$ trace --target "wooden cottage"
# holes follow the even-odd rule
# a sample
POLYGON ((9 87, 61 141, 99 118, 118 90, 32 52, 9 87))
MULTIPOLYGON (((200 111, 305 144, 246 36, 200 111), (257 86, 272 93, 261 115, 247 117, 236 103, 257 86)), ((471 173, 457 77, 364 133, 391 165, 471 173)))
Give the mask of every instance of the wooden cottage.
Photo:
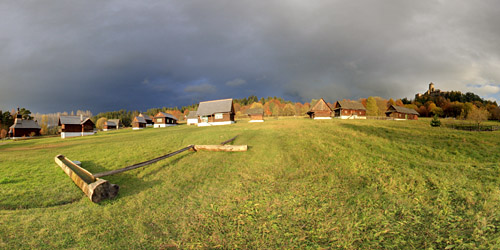
POLYGON ((135 116, 132 122, 132 129, 135 130, 144 129, 147 125, 147 123, 144 117, 142 116, 135 116))
POLYGON ((61 126, 61 138, 62 138, 91 135, 95 134, 95 125, 90 118, 81 115, 79 116, 60 116, 59 119, 58 125, 61 126))
POLYGON ((189 111, 188 115, 186 116, 187 124, 187 125, 191 125, 195 124, 194 125, 198 124, 198 120, 197 111, 189 111))
POLYGON ((316 119, 314 120, 321 119, 331 119, 332 111, 331 107, 327 104, 323 98, 322 98, 317 102, 315 103, 307 113, 311 119, 316 119))
POLYGON ((154 128, 160 128, 169 126, 173 126, 177 125, 177 123, 178 119, 174 116, 170 114, 162 112, 159 112, 159 113, 155 115, 153 119, 154 123, 154 128))
POLYGON ((264 122, 263 118, 264 114, 264 110, 261 108, 250 108, 252 109, 248 109, 246 112, 250 119, 249 123, 250 122, 264 122))
POLYGON ((106 121, 103 126, 103 131, 115 130, 119 128, 118 127, 119 119, 111 119, 110 119, 106 121), (116 121, 118 120, 118 122, 116 121))
POLYGON ((35 120, 27 120, 23 119, 21 114, 17 113, 14 123, 9 129, 8 135, 13 139, 14 139, 18 138, 36 136, 40 136, 41 127, 39 126, 35 120))
POLYGON ((355 101, 350 101, 345 100, 341 101, 337 101, 334 106, 334 116, 343 119, 366 119, 366 109, 361 102, 355 101))
POLYGON ((148 115, 145 115, 141 113, 140 115, 139 113, 139 117, 143 117, 146 123, 146 127, 149 127, 154 125, 153 119, 148 115))
POLYGON ((391 105, 386 112, 385 111, 387 117, 391 117, 395 119, 396 120, 418 120, 419 113, 416 110, 408 108, 395 105, 391 105))
POLYGON ((198 126, 202 126, 221 125, 233 124, 235 115, 233 104, 233 98, 227 99, 216 100, 210 101, 200 102, 197 112, 198 120, 198 126))

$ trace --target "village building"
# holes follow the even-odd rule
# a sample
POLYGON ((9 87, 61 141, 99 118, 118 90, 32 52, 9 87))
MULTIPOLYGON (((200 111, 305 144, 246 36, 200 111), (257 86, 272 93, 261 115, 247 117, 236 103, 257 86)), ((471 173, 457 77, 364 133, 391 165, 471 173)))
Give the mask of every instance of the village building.
POLYGON ((143 113, 139 114, 139 117, 143 117, 146 123, 146 127, 149 127, 154 125, 153 119, 148 115, 142 114, 143 113))
POLYGON ((92 135, 96 133, 95 129, 95 125, 90 118, 81 115, 79 116, 59 116, 58 126, 61 126, 61 138, 74 137, 81 136, 92 135))
POLYGON ((15 139, 25 137, 38 136, 42 135, 40 134, 41 128, 35 120, 29 120, 23 119, 21 114, 17 113, 16 116, 14 123, 9 129, 8 135, 9 133, 10 138, 15 139))
POLYGON ((311 119, 317 120, 320 119, 331 119, 332 111, 331 107, 327 104, 323 98, 320 99, 320 100, 313 105, 307 113, 311 119))
POLYGON ((337 101, 334 105, 334 113, 336 118, 345 119, 366 119, 366 109, 361 102, 355 101, 350 101, 344 100, 342 101, 337 101))
POLYGON ((235 114, 233 104, 233 98, 229 99, 225 99, 200 102, 197 112, 198 120, 198 126, 224 125, 233 124, 234 122, 235 114))
POLYGON ((395 120, 418 120, 418 116, 419 114, 416 110, 408 108, 395 105, 391 105, 386 112, 385 111, 387 117, 391 117, 395 120))
POLYGON ((147 125, 147 123, 144 116, 135 116, 132 122, 132 129, 135 130, 144 129, 147 125))
POLYGON ((154 128, 160 128, 177 125, 177 123, 178 119, 174 116, 171 114, 166 113, 162 112, 159 112, 159 113, 155 115, 153 119, 154 123, 154 128))
POLYGON ((103 131, 115 130, 118 129, 118 125, 116 121, 117 120, 119 121, 119 119, 111 119, 106 121, 105 122, 103 126, 103 131))
POLYGON ((264 114, 264 112, 263 108, 251 108, 252 109, 248 109, 246 112, 250 119, 249 123, 250 122, 264 122, 263 118, 264 114))
POLYGON ((198 118, 197 111, 189 111, 189 112, 186 117, 187 123, 187 125, 194 125, 198 124, 198 118))

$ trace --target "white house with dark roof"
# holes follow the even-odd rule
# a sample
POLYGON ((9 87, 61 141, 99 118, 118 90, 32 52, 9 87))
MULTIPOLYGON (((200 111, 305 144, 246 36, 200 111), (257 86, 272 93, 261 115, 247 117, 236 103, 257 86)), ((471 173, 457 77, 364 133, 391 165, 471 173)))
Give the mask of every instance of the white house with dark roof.
POLYGON ((200 102, 197 112, 198 120, 198 126, 226 125, 234 123, 234 118, 235 114, 233 104, 233 98, 227 99, 216 100, 210 101, 200 102))

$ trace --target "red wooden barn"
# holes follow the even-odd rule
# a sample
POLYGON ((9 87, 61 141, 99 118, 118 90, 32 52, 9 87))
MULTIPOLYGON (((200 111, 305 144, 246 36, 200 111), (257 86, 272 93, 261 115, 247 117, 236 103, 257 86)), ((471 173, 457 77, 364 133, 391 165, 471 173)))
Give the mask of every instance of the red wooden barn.
POLYGON ((418 116, 419 114, 416 110, 408 108, 395 105, 391 105, 386 112, 385 111, 387 117, 391 117, 395 119, 396 120, 418 120, 418 116))
POLYGON ((320 100, 313 105, 307 113, 311 119, 316 119, 314 120, 321 119, 331 119, 332 111, 331 107, 327 104, 323 98, 320 99, 320 100))
POLYGON ((335 116, 336 117, 343 119, 366 119, 366 109, 361 102, 355 101, 350 101, 345 100, 341 101, 337 101, 334 106, 334 110, 335 116))
POLYGON ((79 116, 60 116, 59 119, 58 125, 61 126, 61 138, 81 136, 91 135, 95 134, 95 125, 90 118, 81 115, 79 116))

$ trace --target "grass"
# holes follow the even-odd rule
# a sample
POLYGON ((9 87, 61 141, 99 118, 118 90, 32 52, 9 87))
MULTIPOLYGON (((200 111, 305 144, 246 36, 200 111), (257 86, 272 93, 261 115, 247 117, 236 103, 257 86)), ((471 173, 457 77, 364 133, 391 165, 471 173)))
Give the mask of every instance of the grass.
POLYGON ((135 131, 129 129, 99 133, 94 136, 64 139, 56 138, 10 142, 0 146, 0 248, 18 249, 35 248, 113 248, 266 248, 425 249, 500 249, 500 146, 500 132, 472 132, 430 127, 429 120, 409 121, 343 120, 313 121, 306 119, 273 119, 261 124, 238 123, 234 125, 202 128, 183 126, 135 131), (54 162, 56 154, 63 154, 72 160, 79 160, 86 169, 94 173, 115 169, 160 156, 191 144, 216 144, 239 134, 234 144, 249 144, 249 152, 187 152, 143 168, 103 178, 120 186, 118 198, 97 204, 91 203, 54 162))

